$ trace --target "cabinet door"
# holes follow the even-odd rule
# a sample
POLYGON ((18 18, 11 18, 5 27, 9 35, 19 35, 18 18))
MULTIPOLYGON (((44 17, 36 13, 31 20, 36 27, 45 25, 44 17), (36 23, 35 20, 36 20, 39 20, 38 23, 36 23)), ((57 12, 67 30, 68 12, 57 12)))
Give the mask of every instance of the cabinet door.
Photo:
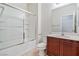
POLYGON ((76 42, 77 46, 76 44, 77 50, 77 56, 79 56, 79 41, 76 42))
POLYGON ((63 47, 62 45, 63 50, 63 54, 61 55, 66 56, 75 56, 76 55, 76 51, 75 42, 71 40, 64 40, 62 41, 63 45, 62 43, 63 47))
POLYGON ((59 39, 52 37, 47 37, 47 55, 51 55, 58 56, 59 54, 59 39))

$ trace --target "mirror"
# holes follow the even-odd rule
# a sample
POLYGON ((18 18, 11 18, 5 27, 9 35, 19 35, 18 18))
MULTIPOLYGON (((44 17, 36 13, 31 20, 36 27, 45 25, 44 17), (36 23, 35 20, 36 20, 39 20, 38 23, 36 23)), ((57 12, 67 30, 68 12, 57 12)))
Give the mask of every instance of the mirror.
POLYGON ((77 8, 77 4, 73 3, 71 4, 70 4, 57 8, 52 10, 52 32, 65 32, 76 33, 77 29, 76 23, 77 17, 76 19, 77 13, 76 15, 77 10, 76 6, 77 8))

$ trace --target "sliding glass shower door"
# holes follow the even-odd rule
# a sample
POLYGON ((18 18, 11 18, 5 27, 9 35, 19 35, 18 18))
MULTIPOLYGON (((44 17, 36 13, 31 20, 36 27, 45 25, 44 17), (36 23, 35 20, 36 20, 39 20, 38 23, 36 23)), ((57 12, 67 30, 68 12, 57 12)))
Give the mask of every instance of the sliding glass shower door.
POLYGON ((33 17, 33 15, 28 14, 19 10, 15 8, 13 8, 4 4, 0 4, 0 49, 2 49, 17 45, 18 44, 24 43, 24 42, 33 39, 31 40, 35 39, 35 22, 34 24, 35 21, 33 17))
POLYGON ((16 44, 23 43, 23 19, 24 13, 22 13, 22 12, 12 8, 5 5, 0 4, 0 7, 3 8, 0 12, 1 12, 0 15, 0 49, 4 48, 15 45, 16 44))

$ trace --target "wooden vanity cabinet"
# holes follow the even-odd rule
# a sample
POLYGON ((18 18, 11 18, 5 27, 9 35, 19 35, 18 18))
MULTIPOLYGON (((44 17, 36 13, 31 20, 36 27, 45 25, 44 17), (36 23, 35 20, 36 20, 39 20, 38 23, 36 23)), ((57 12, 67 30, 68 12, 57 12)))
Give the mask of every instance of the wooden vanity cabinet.
POLYGON ((79 42, 67 39, 61 38, 51 37, 47 37, 47 55, 52 56, 75 56, 79 55, 79 42))

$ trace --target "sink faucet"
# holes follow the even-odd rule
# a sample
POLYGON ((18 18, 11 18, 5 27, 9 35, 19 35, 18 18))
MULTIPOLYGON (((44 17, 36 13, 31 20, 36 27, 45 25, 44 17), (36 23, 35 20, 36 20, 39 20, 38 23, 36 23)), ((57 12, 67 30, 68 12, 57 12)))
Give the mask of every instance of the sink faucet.
POLYGON ((64 35, 63 31, 61 35, 64 36, 64 35))
POLYGON ((63 25, 62 28, 61 35, 64 36, 63 25))

